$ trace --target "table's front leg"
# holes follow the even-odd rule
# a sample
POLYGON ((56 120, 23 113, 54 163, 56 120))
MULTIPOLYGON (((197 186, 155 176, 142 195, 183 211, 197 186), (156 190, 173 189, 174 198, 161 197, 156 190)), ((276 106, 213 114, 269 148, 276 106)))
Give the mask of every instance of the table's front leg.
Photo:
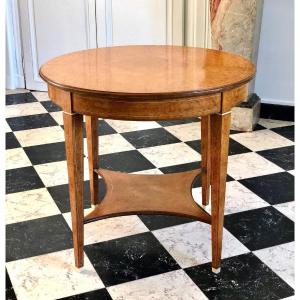
POLYGON ((224 221, 224 213, 225 195, 227 171, 228 153, 230 128, 231 112, 226 112, 228 113, 211 115, 211 167, 212 175, 211 190, 212 194, 211 207, 211 214, 212 218, 211 222, 212 238, 212 271, 216 273, 220 271, 222 248, 223 225, 224 221))
POLYGON ((78 114, 70 114, 64 112, 63 114, 65 138, 66 153, 68 170, 69 186, 70 201, 72 221, 73 240, 74 248, 75 263, 76 267, 82 267, 84 262, 83 259, 83 246, 84 242, 83 225, 84 216, 83 207, 83 116, 78 114))

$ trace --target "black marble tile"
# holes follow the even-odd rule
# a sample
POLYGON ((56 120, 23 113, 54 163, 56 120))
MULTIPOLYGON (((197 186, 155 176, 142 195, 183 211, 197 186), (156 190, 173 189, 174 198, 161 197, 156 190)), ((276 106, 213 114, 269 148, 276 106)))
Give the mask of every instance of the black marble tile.
POLYGON ((30 166, 31 167, 26 167, 15 169, 7 170, 6 173, 6 194, 19 192, 44 187, 44 185, 41 180, 34 168, 30 166))
POLYGON ((20 93, 16 94, 6 95, 6 105, 11 105, 22 104, 26 103, 37 102, 38 101, 30 92, 28 93, 20 93))
POLYGON ((47 114, 40 114, 27 116, 8 118, 6 119, 9 125, 13 131, 17 131, 24 130, 39 128, 46 127, 55 126, 59 125, 55 121, 50 114, 46 113, 47 114))
MULTIPOLYGON (((69 185, 67 184, 62 184, 64 185, 60 185, 51 187, 47 187, 47 189, 58 207, 62 214, 63 213, 70 212, 69 195, 69 185)), ((84 208, 90 208, 91 206, 90 193, 89 181, 84 181, 84 192, 83 196, 84 202, 84 208)), ((103 179, 99 179, 99 202, 103 199, 106 192, 106 188, 103 179)))
POLYGON ((15 293, 9 276, 7 270, 5 270, 6 274, 6 280, 5 284, 6 283, 5 297, 6 295, 5 299, 8 300, 15 300, 17 299, 15 293))
POLYGON ((47 217, 35 219, 27 221, 6 225, 6 261, 11 261, 35 256, 47 253, 68 249, 73 247, 71 231, 62 215, 56 215, 47 217))
POLYGON ((271 129, 273 131, 290 140, 294 141, 295 132, 294 131, 294 125, 290 126, 288 126, 275 128, 271 129))
MULTIPOLYGON (((112 134, 117 133, 108 123, 103 120, 99 120, 98 123, 98 136, 102 136, 112 134)), ((83 126, 83 137, 86 138, 86 125, 84 121, 83 126)), ((61 127, 64 131, 64 127, 62 124, 61 127)))
POLYGON ((188 223, 195 221, 195 220, 188 218, 175 216, 161 215, 138 215, 139 217, 147 227, 150 230, 156 230, 161 229, 167 227, 183 224, 188 223))
POLYGON ((122 238, 85 246, 85 252, 89 258, 100 277, 106 286, 114 285, 151 276, 178 269, 180 268, 176 262, 165 249, 151 233, 147 232, 122 238))
POLYGON ((234 140, 232 139, 230 139, 229 142, 229 150, 228 155, 232 155, 241 154, 249 152, 253 152, 251 150, 234 140))
POLYGON ((201 140, 192 140, 194 141, 189 141, 185 142, 186 144, 192 148, 192 149, 201 154, 201 140))
POLYGON ((272 149, 256 152, 259 154, 270 161, 274 163, 280 167, 288 171, 288 170, 292 170, 295 168, 294 161, 294 155, 295 149, 294 151, 294 146, 287 146, 289 147, 285 147, 272 149))
POLYGON ((268 119, 279 120, 290 121, 294 121, 295 115, 295 108, 294 106, 282 105, 273 104, 261 103, 260 117, 263 118, 268 119))
POLYGON ((200 119, 196 118, 189 118, 185 119, 172 120, 164 121, 157 121, 157 123, 164 127, 169 126, 185 124, 196 122, 200 122, 200 119))
POLYGON ((61 111, 62 109, 51 101, 41 101, 40 103, 42 104, 45 109, 49 112, 54 112, 61 111))
POLYGON ((10 132, 6 133, 6 149, 11 149, 21 147, 20 143, 18 141, 13 132, 10 132))
MULTIPOLYGON (((230 139, 229 142, 229 155, 241 154, 243 153, 252 152, 251 150, 244 146, 232 139, 230 139)), ((199 153, 201 153, 201 141, 199 140, 195 140, 193 141, 189 141, 185 143, 191 147, 191 148, 199 153)))
POLYGON ((110 154, 100 155, 100 166, 101 168, 130 173, 130 172, 134 172, 151 169, 155 168, 155 166, 140 153, 136 150, 130 150, 132 151, 127 151, 115 153, 110 154))
POLYGON ((293 201, 295 200, 294 195, 294 176, 286 172, 280 172, 282 173, 277 173, 263 176, 244 179, 238 181, 241 183, 257 195, 272 205, 293 201))
POLYGON ((138 131, 121 133, 122 136, 128 141, 137 149, 141 148, 157 146, 161 145, 177 143, 182 142, 166 130, 163 128, 156 128, 154 129, 140 130, 138 131))
POLYGON ((57 300, 113 300, 106 289, 98 289, 100 290, 96 290, 80 294, 72 296, 61 298, 57 300))
POLYGON ((183 172, 197 169, 201 167, 201 162, 199 161, 195 162, 176 165, 169 166, 160 168, 160 171, 165 174, 172 173, 183 172))
MULTIPOLYGON (((258 124, 254 127, 253 131, 261 130, 266 129, 266 128, 259 124, 258 124)), ((230 134, 244 133, 244 131, 230 130, 230 134)))
POLYGON ((99 120, 98 125, 98 135, 100 136, 112 134, 116 133, 116 131, 104 120, 99 120))
POLYGON ((211 270, 211 263, 208 263, 186 269, 185 271, 208 298, 209 299, 220 300, 273 300, 282 299, 293 295, 295 291, 267 266, 262 262, 252 253, 249 253, 222 260, 221 272, 218 274, 214 274, 211 270))
POLYGON ((228 230, 249 249, 252 251, 294 241, 294 222, 289 219, 273 207, 266 207, 228 215, 225 216, 224 226, 228 230))
POLYGON ((28 157, 33 165, 35 165, 53 162, 62 161, 66 160, 65 147, 65 143, 63 142, 59 142, 57 143, 43 144, 41 145, 26 147, 23 148, 28 157))
MULTIPOLYGON (((166 167, 159 168, 160 171, 165 174, 183 172, 193 170, 200 168, 201 168, 201 162, 199 161, 200 162, 195 162, 177 165, 170 166, 166 167)), ((194 181, 193 188, 202 186, 201 185, 201 179, 200 177, 196 177, 198 178, 194 181)), ((234 180, 231 176, 227 175, 226 181, 228 182, 230 181, 234 181, 234 180)))

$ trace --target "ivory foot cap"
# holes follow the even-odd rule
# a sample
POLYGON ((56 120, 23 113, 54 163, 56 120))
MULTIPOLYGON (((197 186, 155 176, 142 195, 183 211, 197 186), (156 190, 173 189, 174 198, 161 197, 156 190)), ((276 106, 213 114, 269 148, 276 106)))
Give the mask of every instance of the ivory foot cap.
POLYGON ((212 266, 212 272, 216 274, 220 273, 221 268, 220 267, 218 268, 213 268, 212 266))

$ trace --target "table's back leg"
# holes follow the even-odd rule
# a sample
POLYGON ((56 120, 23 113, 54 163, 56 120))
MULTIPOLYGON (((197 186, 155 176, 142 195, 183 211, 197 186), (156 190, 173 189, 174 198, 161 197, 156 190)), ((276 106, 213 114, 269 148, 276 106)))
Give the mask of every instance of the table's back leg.
POLYGON ((202 182, 202 204, 206 206, 207 205, 209 204, 210 192, 210 175, 211 171, 210 170, 211 166, 210 159, 210 146, 211 140, 210 142, 211 137, 210 122, 210 116, 205 116, 201 117, 201 160, 202 182))
POLYGON ((211 186, 212 195, 211 200, 211 213, 212 219, 211 223, 212 237, 212 271, 216 273, 220 271, 222 248, 223 225, 224 221, 224 213, 225 195, 226 183, 227 169, 228 155, 229 139, 231 115, 230 113, 211 115, 211 133, 212 137, 211 142, 211 165, 212 169, 211 186))
POLYGON ((98 197, 99 193, 98 188, 98 174, 93 171, 98 168, 98 118, 93 116, 85 116, 86 122, 87 143, 88 151, 89 173, 90 183, 91 204, 95 206, 98 202, 98 197))
POLYGON ((84 262, 83 259, 83 246, 84 242, 83 223, 84 218, 83 207, 83 127, 83 115, 63 113, 64 125, 65 139, 67 162, 68 169, 69 187, 70 201, 72 221, 72 226, 74 250, 75 262, 76 267, 82 267, 84 262))

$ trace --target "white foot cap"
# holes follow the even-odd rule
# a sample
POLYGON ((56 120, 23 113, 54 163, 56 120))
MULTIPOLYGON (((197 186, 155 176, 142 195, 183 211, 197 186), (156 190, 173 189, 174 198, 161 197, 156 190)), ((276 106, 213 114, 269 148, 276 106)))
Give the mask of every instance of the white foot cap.
POLYGON ((218 268, 217 269, 212 267, 212 272, 216 274, 220 273, 221 268, 220 267, 218 268))

